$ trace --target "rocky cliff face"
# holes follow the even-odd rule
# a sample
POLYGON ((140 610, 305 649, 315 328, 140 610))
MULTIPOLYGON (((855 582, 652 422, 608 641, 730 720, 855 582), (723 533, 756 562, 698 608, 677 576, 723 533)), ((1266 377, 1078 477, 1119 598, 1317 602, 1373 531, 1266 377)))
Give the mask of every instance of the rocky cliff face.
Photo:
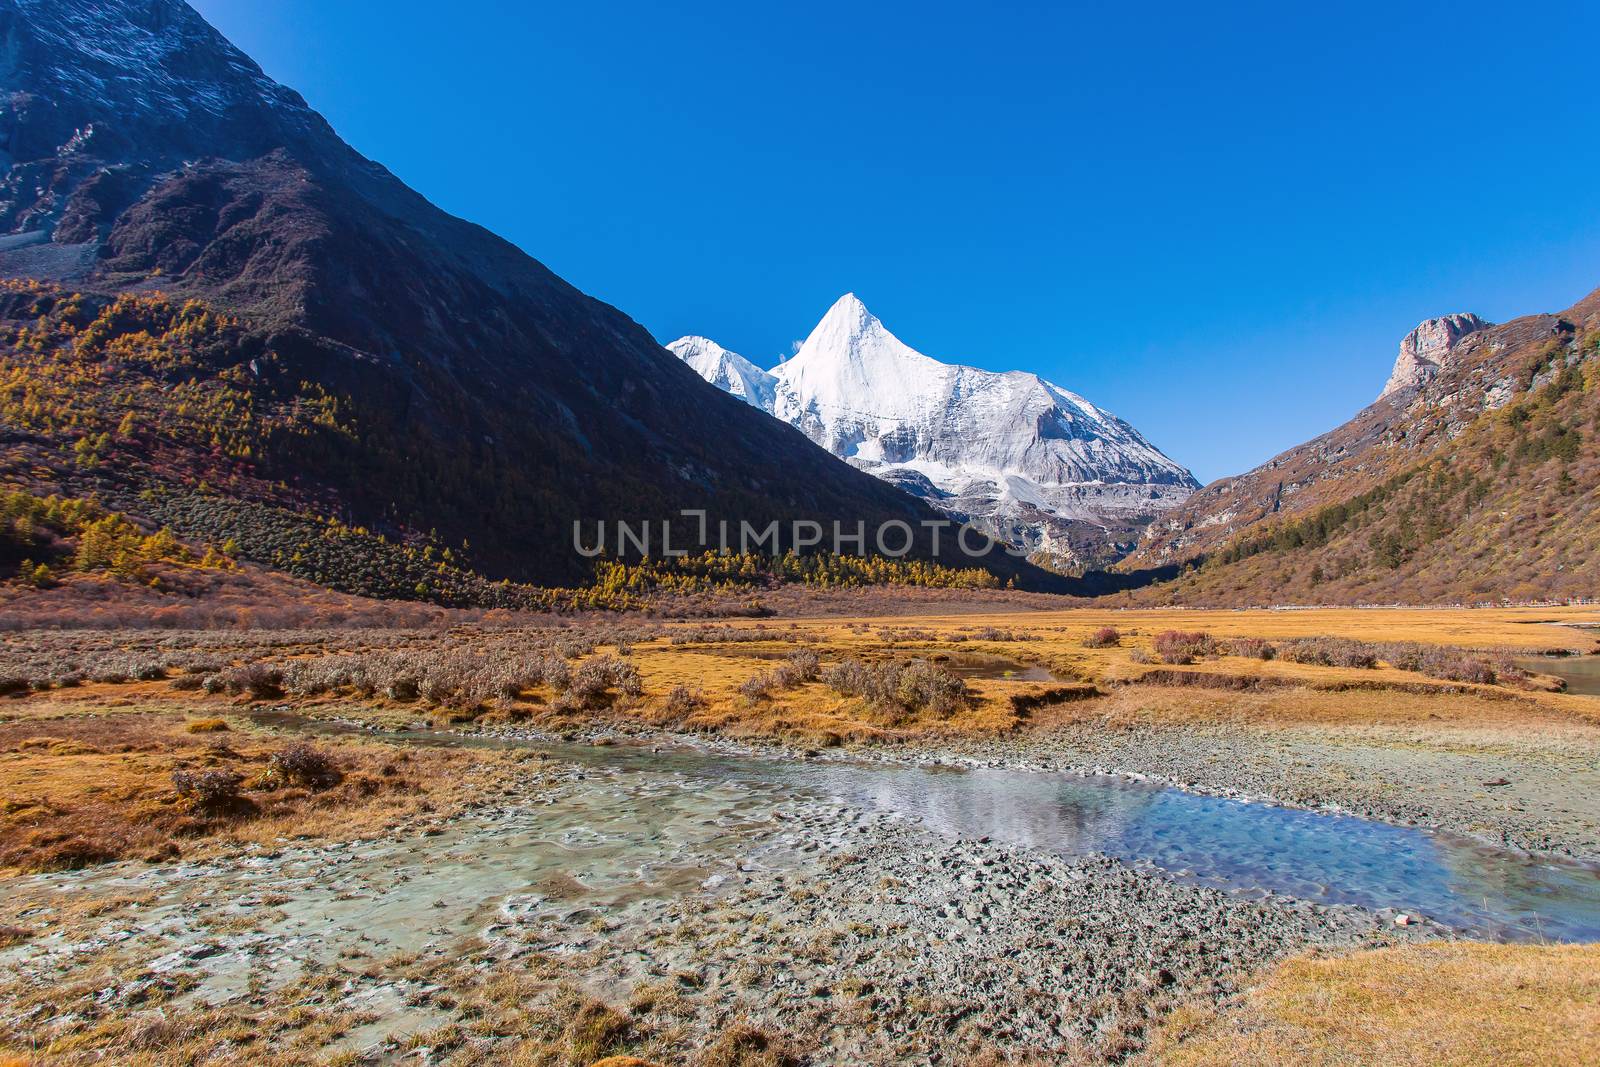
POLYGON ((993 372, 937 361, 900 342, 853 294, 846 294, 829 309, 792 358, 765 372, 704 338, 686 337, 667 346, 710 381, 796 427, 829 451, 1063 570, 1106 565, 1126 552, 1150 518, 1182 502, 1197 485, 1189 472, 1156 449, 1129 424, 1071 392, 1028 372, 993 372))
POLYGON ((1454 314, 1424 321, 1402 339, 1391 375, 1380 394, 1380 399, 1403 389, 1420 387, 1432 379, 1449 361, 1454 348, 1462 338, 1493 325, 1472 314, 1454 314))

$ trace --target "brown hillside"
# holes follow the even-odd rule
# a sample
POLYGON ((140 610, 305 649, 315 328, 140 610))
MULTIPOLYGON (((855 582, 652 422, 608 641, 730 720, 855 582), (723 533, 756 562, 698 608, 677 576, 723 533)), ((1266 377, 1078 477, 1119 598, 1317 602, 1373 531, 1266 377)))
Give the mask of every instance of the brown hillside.
POLYGON ((1600 292, 1558 315, 1531 316, 1466 335, 1432 379, 1385 396, 1339 428, 1287 452, 1250 473, 1208 485, 1174 518, 1153 532, 1133 564, 1190 563, 1181 578, 1141 594, 1158 599, 1205 603, 1471 602, 1594 596, 1600 588, 1600 353, 1600 292))
POLYGON ((1600 326, 1599 289, 1562 313, 1527 316, 1462 337, 1451 351, 1450 361, 1430 382, 1382 397, 1339 427, 1291 449, 1247 473, 1214 481, 1195 493, 1186 504, 1152 526, 1138 550, 1124 563, 1127 570, 1158 566, 1200 557, 1263 523, 1309 514, 1317 508, 1353 497, 1450 446, 1482 412, 1498 407, 1535 384, 1527 373, 1554 351, 1573 348, 1575 340, 1600 326))

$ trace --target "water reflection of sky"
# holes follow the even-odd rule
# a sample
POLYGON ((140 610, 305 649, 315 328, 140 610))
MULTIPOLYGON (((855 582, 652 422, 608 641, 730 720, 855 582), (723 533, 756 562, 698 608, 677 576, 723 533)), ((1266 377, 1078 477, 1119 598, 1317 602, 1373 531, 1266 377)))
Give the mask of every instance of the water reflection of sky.
POLYGON ((1099 851, 1133 862, 1145 861, 1227 889, 1275 891, 1311 900, 1410 910, 1467 930, 1515 939, 1600 939, 1600 870, 1582 865, 1545 862, 1448 836, 1361 819, 1197 795, 1109 779, 985 769, 968 771, 827 764, 785 769, 781 774, 805 789, 917 818, 941 833, 1039 846, 1070 855, 1099 851))
MULTIPOLYGON (((801 761, 715 755, 683 747, 656 752, 631 746, 535 746, 592 767, 657 775, 665 793, 651 803, 666 811, 694 795, 704 804, 731 783, 741 786, 734 810, 718 804, 725 816, 737 810, 754 818, 786 796, 833 797, 863 808, 915 818, 941 834, 1043 847, 1069 856, 1099 851, 1132 862, 1146 861, 1204 882, 1234 890, 1278 892, 1310 900, 1413 911, 1466 931, 1511 939, 1600 940, 1600 867, 1545 861, 1455 837, 1355 818, 1191 794, 1112 778, 990 769, 969 770, 826 761, 801 761)), ((418 743, 463 743, 463 739, 415 734, 418 743)), ((650 837, 655 819, 642 817, 640 831, 650 837)))
POLYGON ((1527 670, 1559 677, 1566 681, 1568 693, 1579 695, 1600 695, 1600 656, 1580 656, 1576 657, 1539 657, 1519 659, 1515 663, 1527 670))

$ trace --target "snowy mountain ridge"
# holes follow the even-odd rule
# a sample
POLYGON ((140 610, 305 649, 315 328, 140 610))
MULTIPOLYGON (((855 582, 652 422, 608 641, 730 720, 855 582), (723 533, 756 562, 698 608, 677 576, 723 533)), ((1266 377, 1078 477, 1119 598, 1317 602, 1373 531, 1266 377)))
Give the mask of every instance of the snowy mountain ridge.
POLYGON ((1159 512, 1182 502, 1197 485, 1191 474, 1151 445, 1129 424, 1074 393, 1026 371, 995 372, 933 359, 898 340, 853 293, 844 295, 829 309, 792 358, 767 371, 704 337, 684 337, 666 346, 708 381, 796 427, 829 451, 1018 547, 1043 555, 1060 568, 1075 569, 1107 563, 1128 551, 1139 530, 1159 512))
POLYGON ((708 338, 690 335, 673 342, 671 350, 708 382, 768 413, 772 411, 777 379, 747 359, 726 349, 708 338))

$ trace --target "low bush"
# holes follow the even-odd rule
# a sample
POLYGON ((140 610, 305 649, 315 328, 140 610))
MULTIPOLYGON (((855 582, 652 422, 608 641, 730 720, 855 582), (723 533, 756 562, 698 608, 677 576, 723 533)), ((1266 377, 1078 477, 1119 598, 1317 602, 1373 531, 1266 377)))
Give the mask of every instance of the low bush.
POLYGON ((915 659, 911 661, 871 664, 849 659, 822 674, 823 682, 841 695, 861 698, 877 710, 915 712, 927 710, 946 718, 971 703, 971 693, 961 678, 925 660, 915 659))
MULTIPOLYGON (((1007 630, 991 627, 984 627, 972 632, 970 637, 974 640, 1005 642, 1018 642, 1039 640, 1038 635, 1032 633, 1007 630)), ((937 639, 937 635, 929 634, 924 639, 937 639)))
POLYGON ((1102 627, 1092 632, 1083 642, 1085 648, 1108 648, 1120 645, 1121 635, 1117 629, 1112 627, 1102 627))
POLYGON ((813 649, 801 648, 790 653, 783 664, 774 671, 774 679, 777 686, 784 689, 792 689, 816 680, 820 673, 820 658, 813 649))
POLYGON ((769 697, 774 690, 792 690, 816 680, 820 674, 820 658, 813 649, 801 648, 790 653, 783 664, 772 670, 762 672, 747 679, 738 687, 738 691, 747 703, 753 703, 769 697))
POLYGON ((671 645, 753 642, 773 640, 775 635, 764 624, 758 624, 752 627, 698 626, 674 630, 668 638, 671 645))
POLYGON ((270 699, 281 695, 283 691, 284 672, 265 663, 252 663, 222 672, 220 678, 223 689, 232 694, 247 693, 252 699, 270 699))
POLYGON ((706 704, 702 691, 681 684, 675 686, 669 691, 665 703, 665 711, 677 718, 686 717, 706 704))
POLYGON ((774 672, 764 671, 750 677, 741 682, 737 688, 737 692, 746 703, 753 704, 770 696, 775 687, 774 672))
POLYGON ((1251 658, 1265 661, 1274 659, 1278 651, 1270 642, 1260 638, 1247 637, 1229 639, 1223 647, 1228 655, 1246 658, 1251 658))
POLYGON ((1429 645, 1407 642, 1390 642, 1375 647, 1380 659, 1398 669, 1420 673, 1443 680, 1480 684, 1495 684, 1499 682, 1521 683, 1528 675, 1505 657, 1487 657, 1458 647, 1429 645))
POLYGON ((299 786, 316 791, 329 788, 342 780, 342 774, 327 754, 305 743, 295 743, 269 756, 265 780, 275 786, 299 786))
POLYGON ((1169 664, 1188 664, 1203 656, 1215 654, 1217 647, 1215 640, 1208 633, 1174 630, 1157 633, 1154 638, 1154 650, 1162 661, 1169 664))
POLYGON ((177 794, 197 809, 210 813, 223 813, 236 809, 243 801, 240 790, 242 781, 241 775, 221 770, 200 770, 177 769, 172 772, 172 783, 177 794))
POLYGON ((1290 640, 1278 647, 1277 655, 1286 661, 1303 664, 1363 669, 1376 668, 1379 659, 1375 647, 1366 643, 1346 638, 1332 637, 1309 637, 1290 640))
POLYGON ((582 708, 597 708, 606 705, 609 691, 613 689, 623 697, 636 698, 643 694, 642 679, 637 668, 632 663, 614 656, 600 655, 583 662, 571 675, 565 694, 569 701, 582 708))
POLYGON ((503 645, 455 645, 423 651, 400 650, 327 655, 290 661, 283 666, 284 690, 301 697, 350 690, 365 697, 380 694, 393 701, 408 702, 423 699, 438 705, 471 712, 488 705, 509 706, 529 690, 544 684, 559 692, 571 683, 571 668, 562 654, 554 648, 530 648, 508 641, 503 645))

